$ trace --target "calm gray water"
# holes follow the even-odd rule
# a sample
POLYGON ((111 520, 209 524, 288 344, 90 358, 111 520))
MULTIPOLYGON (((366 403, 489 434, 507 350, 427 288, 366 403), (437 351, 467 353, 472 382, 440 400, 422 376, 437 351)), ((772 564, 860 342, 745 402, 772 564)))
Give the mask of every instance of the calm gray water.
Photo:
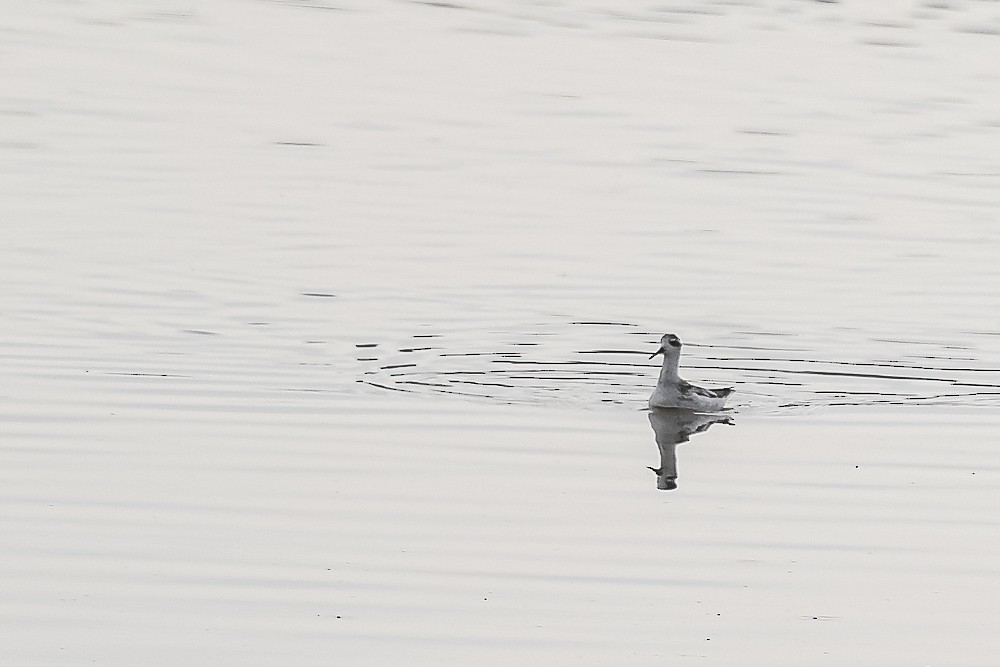
POLYGON ((7 20, 8 82, 2 97, 3 270, 7 374, 34 376, 39 364, 54 374, 182 376, 206 387, 273 394, 291 390, 373 392, 377 387, 482 396, 512 402, 641 403, 655 372, 642 358, 662 331, 676 332, 689 344, 685 366, 693 380, 737 385, 741 409, 893 403, 997 407, 1000 378, 998 183, 1000 178, 996 14, 987 3, 896 4, 871 8, 818 3, 672 5, 485 3, 219 3, 203 8, 106 2, 80 5, 41 3, 7 20))
POLYGON ((361 665, 381 660, 522 662, 537 647, 548 664, 686 661, 692 664, 814 664, 832 654, 843 664, 992 664, 997 566, 977 555, 995 553, 996 460, 992 453, 1000 379, 1000 9, 992 2, 526 2, 514 0, 394 1, 51 2, 7 7, 0 30, 0 421, 5 489, 4 576, 20 583, 0 614, 23 630, 7 656, 10 664, 125 664, 155 652, 165 664, 326 664, 336 648, 361 665), (672 455, 641 410, 656 379, 656 341, 668 330, 685 340, 684 375, 694 382, 735 387, 736 429, 718 425, 672 455), (891 617, 886 648, 860 657, 840 650, 891 617), (682 484, 666 495, 647 468, 677 464, 682 484))

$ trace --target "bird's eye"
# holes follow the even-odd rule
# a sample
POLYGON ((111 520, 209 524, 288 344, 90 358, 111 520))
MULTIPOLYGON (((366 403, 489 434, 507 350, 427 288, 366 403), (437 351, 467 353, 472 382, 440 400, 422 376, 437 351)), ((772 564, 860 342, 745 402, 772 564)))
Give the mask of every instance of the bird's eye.
POLYGON ((675 338, 668 339, 668 343, 672 346, 679 347, 680 343, 679 339, 675 338))

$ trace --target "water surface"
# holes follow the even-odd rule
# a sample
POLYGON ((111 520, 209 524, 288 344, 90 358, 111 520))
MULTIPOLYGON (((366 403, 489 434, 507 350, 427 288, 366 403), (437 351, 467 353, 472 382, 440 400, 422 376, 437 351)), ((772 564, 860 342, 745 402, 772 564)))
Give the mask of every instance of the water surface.
POLYGON ((997 619, 995 410, 1000 404, 1000 226, 999 14, 992 3, 534 3, 509 0, 138 3, 109 0, 92 3, 37 2, 8 12, 0 43, 0 283, 0 460, 4 474, 4 626, 17 631, 0 652, 9 664, 245 663, 344 664, 543 661, 552 664, 992 664, 997 619), (656 432, 643 408, 657 373, 648 356, 666 330, 685 340, 684 376, 697 383, 736 387, 730 425, 656 432))

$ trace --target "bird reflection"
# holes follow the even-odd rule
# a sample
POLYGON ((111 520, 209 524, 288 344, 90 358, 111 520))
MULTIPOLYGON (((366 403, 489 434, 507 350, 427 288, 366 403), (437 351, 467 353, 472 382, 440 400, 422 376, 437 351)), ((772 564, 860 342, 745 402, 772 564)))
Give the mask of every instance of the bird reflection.
POLYGON ((648 468, 657 474, 657 488, 661 490, 672 490, 677 488, 677 476, 676 445, 688 441, 692 435, 706 431, 714 424, 719 423, 735 425, 731 417, 717 414, 703 414, 684 409, 668 408, 654 408, 649 411, 649 420, 655 435, 655 439, 660 455, 660 468, 648 468))

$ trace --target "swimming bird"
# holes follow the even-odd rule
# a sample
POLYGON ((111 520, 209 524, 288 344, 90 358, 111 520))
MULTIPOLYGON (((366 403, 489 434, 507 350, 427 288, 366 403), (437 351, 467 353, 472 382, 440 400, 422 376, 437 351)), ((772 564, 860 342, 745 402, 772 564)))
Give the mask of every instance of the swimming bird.
POLYGON ((729 395, 734 391, 732 388, 706 389, 692 384, 679 377, 678 369, 682 343, 675 334, 664 334, 661 339, 659 349, 649 357, 652 359, 659 354, 663 354, 664 358, 656 387, 649 400, 649 408, 678 408, 699 411, 717 411, 723 408, 729 395))

